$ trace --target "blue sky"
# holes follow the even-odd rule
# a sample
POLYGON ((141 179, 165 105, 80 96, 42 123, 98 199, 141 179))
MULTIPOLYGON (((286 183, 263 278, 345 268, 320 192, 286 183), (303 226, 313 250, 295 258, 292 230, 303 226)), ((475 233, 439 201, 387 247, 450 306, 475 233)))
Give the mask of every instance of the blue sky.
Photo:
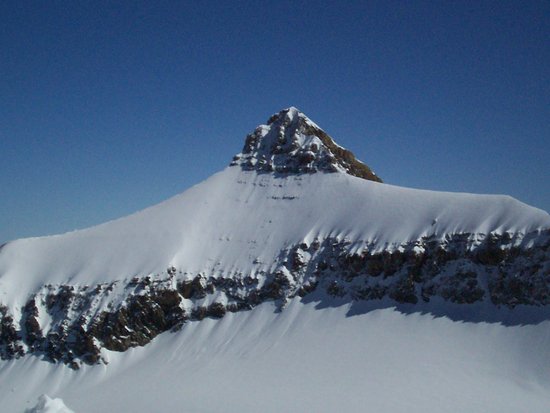
POLYGON ((0 240, 60 233, 117 218, 162 201, 222 169, 242 147, 245 135, 277 110, 295 105, 377 172, 387 183, 418 188, 479 193, 506 193, 549 212, 550 208, 549 162, 550 148, 550 2, 465 1, 257 2, 64 2, 1 2, 0 8, 0 240))

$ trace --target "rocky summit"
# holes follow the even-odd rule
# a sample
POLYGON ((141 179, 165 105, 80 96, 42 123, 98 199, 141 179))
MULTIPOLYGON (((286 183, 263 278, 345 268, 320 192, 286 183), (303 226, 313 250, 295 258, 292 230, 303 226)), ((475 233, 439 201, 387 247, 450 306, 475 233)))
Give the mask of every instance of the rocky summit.
POLYGON ((357 177, 377 182, 383 182, 368 166, 356 159, 353 153, 336 144, 332 138, 305 115, 294 107, 289 107, 270 117, 266 125, 260 125, 252 133, 247 136, 242 152, 234 157, 231 165, 237 165, 246 170, 253 170, 261 172, 274 172, 282 174, 311 173, 318 172, 344 172, 357 177))

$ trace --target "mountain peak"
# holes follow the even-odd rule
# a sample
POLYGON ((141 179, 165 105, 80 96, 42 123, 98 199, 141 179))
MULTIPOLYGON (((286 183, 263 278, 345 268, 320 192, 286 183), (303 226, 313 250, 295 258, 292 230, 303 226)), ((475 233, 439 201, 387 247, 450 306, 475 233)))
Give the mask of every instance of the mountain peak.
POLYGON ((369 167, 356 159, 353 153, 336 144, 332 138, 304 114, 295 107, 289 107, 273 115, 268 119, 267 124, 258 126, 254 131, 247 136, 243 150, 233 158, 231 165, 239 166, 245 170, 255 170, 263 172, 275 172, 284 174, 326 172, 337 172, 346 173, 361 178, 377 182, 383 182, 369 167))

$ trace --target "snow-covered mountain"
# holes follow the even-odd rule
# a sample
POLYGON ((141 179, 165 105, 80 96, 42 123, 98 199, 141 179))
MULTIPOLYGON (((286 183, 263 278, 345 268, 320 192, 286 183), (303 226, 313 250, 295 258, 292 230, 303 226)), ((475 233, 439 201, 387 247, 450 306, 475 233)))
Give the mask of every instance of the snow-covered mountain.
MULTIPOLYGON (((82 397, 70 378, 100 370, 141 372, 129 360, 136 356, 147 372, 162 365, 171 380, 178 380, 172 363, 155 352, 180 352, 180 342, 188 347, 174 358, 179 365, 200 370, 191 360, 205 348, 224 379, 232 376, 222 370, 247 364, 242 352, 282 344, 273 354, 302 339, 295 329, 305 329, 304 344, 321 338, 340 351, 344 348, 323 331, 328 328, 342 331, 343 344, 348 340, 353 349, 341 359, 360 380, 359 363, 361 342, 383 352, 384 340, 368 338, 369 333, 352 333, 362 322, 338 318, 343 314, 359 314, 390 340, 398 340, 399 333, 383 333, 384 325, 410 331, 405 313, 431 312, 430 320, 415 318, 422 335, 443 334, 449 338, 434 340, 436 359, 452 342, 474 337, 477 327, 457 327, 453 321, 505 323, 491 328, 493 336, 480 338, 482 355, 519 324, 533 324, 532 340, 523 344, 529 350, 543 343, 549 348, 550 260, 550 215, 507 196, 449 193, 409 189, 386 184, 350 152, 340 146, 295 107, 277 113, 247 136, 244 147, 227 168, 179 195, 136 214, 84 230, 48 237, 15 240, 0 247, 0 356, 6 360, 0 370, 0 376, 27 377, 30 364, 46 378, 54 366, 36 359, 62 363, 64 388, 76 400, 89 400, 83 406, 91 412, 91 400, 82 397), (282 323, 280 334, 270 332, 270 323, 282 323), (127 367, 97 367, 109 362, 127 367), (342 328, 325 321, 339 319, 342 328), (432 316, 446 316, 445 321, 434 321, 432 316)), ((322 371, 327 349, 312 351, 311 363, 321 363, 311 371, 322 371)), ((549 393, 550 377, 544 370, 535 384, 549 393)), ((531 400, 535 410, 549 400, 542 390, 531 400)), ((279 359, 257 354, 272 369, 277 369, 279 359)), ((513 343, 499 343, 511 354, 517 354, 513 343)), ((301 349, 288 359, 300 366, 301 349)), ((242 410, 255 411, 257 404, 239 404, 242 410)), ((274 378, 288 379, 282 371, 272 373, 274 378)), ((549 351, 541 352, 542 361, 550 361, 549 351)), ((22 397, 10 396, 15 407, 22 397)), ((460 352, 449 351, 459 359, 465 355, 460 352)), ((213 412, 221 407, 211 400, 213 412)), ((194 399, 194 410, 202 405, 194 399)), ((409 337, 400 338, 414 346, 409 337)), ((514 369, 504 362, 506 372, 514 369)))

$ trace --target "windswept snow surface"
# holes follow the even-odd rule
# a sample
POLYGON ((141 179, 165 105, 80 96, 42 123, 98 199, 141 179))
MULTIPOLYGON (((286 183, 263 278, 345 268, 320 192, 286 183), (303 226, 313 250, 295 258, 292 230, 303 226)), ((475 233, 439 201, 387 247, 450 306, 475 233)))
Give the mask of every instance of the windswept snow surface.
POLYGON ((41 361, 31 355, 19 360, 0 362, 0 398, 3 412, 20 412, 34 403, 38 395, 45 393, 58 395, 77 413, 116 411, 124 412, 183 411, 188 413, 229 411, 250 412, 444 412, 515 412, 548 413, 550 401, 550 321, 535 325, 507 327, 500 324, 457 322, 420 313, 403 314, 392 308, 378 309, 355 316, 348 315, 349 305, 315 309, 315 303, 304 304, 295 298, 283 312, 276 312, 273 303, 265 303, 251 311, 229 314, 221 320, 207 319, 186 324, 180 332, 162 334, 146 347, 133 349, 124 353, 105 352, 109 365, 85 366, 79 371, 41 361))
POLYGON ((184 272, 229 276, 234 272, 251 273, 270 270, 281 250, 290 245, 328 237, 347 238, 357 250, 368 248, 372 250, 389 249, 430 234, 442 238, 447 234, 464 232, 475 233, 505 232, 526 233, 550 227, 550 215, 507 196, 462 194, 410 189, 372 182, 341 173, 322 173, 280 176, 272 174, 242 171, 239 167, 229 167, 202 183, 160 204, 127 217, 87 229, 56 236, 16 240, 0 248, 0 301, 12 308, 23 305, 28 296, 46 284, 90 285, 142 275, 161 273, 170 265, 184 272))

